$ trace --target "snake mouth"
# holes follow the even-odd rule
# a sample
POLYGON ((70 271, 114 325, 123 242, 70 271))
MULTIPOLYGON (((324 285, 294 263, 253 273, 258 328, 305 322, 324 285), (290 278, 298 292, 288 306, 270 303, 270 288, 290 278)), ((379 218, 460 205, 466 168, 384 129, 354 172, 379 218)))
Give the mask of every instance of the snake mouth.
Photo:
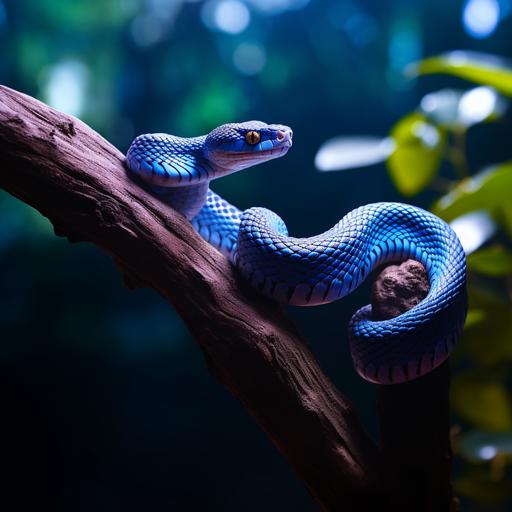
POLYGON ((212 151, 208 156, 211 161, 219 168, 223 170, 222 175, 229 173, 235 172, 284 156, 292 145, 291 140, 282 142, 276 141, 272 141, 272 148, 269 143, 265 147, 258 149, 236 151, 232 149, 222 150, 220 149, 212 151))
POLYGON ((222 158, 230 160, 238 160, 242 161, 249 160, 259 160, 260 158, 271 157, 278 157, 282 155, 287 152, 290 148, 292 144, 286 144, 266 150, 255 151, 233 152, 226 151, 222 153, 222 158))

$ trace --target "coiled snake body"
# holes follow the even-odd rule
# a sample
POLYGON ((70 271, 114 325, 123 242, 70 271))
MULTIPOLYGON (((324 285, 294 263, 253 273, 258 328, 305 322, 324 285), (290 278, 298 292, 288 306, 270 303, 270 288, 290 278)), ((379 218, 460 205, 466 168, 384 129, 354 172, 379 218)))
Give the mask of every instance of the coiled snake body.
POLYGON ((252 285, 279 302, 302 306, 328 303, 345 296, 357 287, 374 268, 385 262, 415 259, 426 267, 431 289, 425 299, 405 313, 389 320, 372 321, 370 304, 355 313, 349 325, 350 348, 356 369, 365 379, 380 383, 398 383, 413 379, 428 372, 439 365, 447 358, 464 322, 466 307, 464 252, 456 235, 448 225, 432 214, 416 207, 398 203, 374 203, 355 209, 324 233, 308 238, 288 237, 286 225, 276 213, 263 208, 251 208, 242 212, 209 189, 212 180, 285 154, 292 145, 292 130, 285 126, 251 122, 222 125, 203 137, 182 138, 164 134, 138 135, 127 152, 127 163, 130 170, 146 182, 152 193, 186 216, 201 235, 229 259, 252 285))

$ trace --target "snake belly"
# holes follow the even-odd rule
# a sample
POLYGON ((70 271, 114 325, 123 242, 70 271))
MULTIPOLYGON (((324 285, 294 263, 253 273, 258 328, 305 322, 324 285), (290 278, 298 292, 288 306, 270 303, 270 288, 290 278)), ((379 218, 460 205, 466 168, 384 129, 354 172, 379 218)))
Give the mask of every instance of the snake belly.
POLYGON ((466 311, 466 276, 464 251, 455 233, 445 222, 429 212, 407 204, 382 202, 366 205, 349 212, 335 226, 321 234, 306 238, 289 237, 285 223, 277 214, 264 208, 251 208, 243 212, 223 199, 209 188, 210 181, 285 154, 291 146, 293 132, 285 125, 269 125, 255 120, 244 123, 223 125, 203 137, 183 138, 165 134, 143 134, 134 140, 127 154, 127 164, 130 171, 141 178, 151 193, 185 215, 200 234, 230 260, 250 283, 264 294, 282 303, 303 306, 324 304, 340 299, 358 287, 375 268, 384 263, 403 261, 411 258, 425 265, 430 285, 429 293, 421 302, 403 314, 389 320, 373 321, 370 305, 364 306, 353 315, 349 325, 349 343, 356 371, 365 379, 375 383, 388 384, 409 381, 429 372, 447 359, 464 323, 466 311))

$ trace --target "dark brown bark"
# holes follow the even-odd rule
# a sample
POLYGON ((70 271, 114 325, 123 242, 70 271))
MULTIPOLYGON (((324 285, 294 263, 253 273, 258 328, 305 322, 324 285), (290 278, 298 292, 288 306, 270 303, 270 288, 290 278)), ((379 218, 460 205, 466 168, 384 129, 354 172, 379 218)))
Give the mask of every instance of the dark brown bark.
MULTIPOLYGON (((275 303, 265 299, 239 279, 234 269, 219 253, 199 237, 183 217, 151 196, 130 180, 125 171, 123 155, 91 129, 76 119, 56 111, 32 98, 0 86, 0 186, 37 209, 53 223, 56 233, 73 241, 90 241, 111 255, 123 273, 128 287, 148 286, 161 294, 179 313, 202 350, 211 374, 234 394, 274 442, 325 511, 386 510, 391 499, 396 505, 395 510, 419 510, 418 501, 428 492, 433 504, 443 502, 448 481, 449 459, 429 458, 425 446, 440 442, 442 453, 449 453, 447 416, 447 377, 439 376, 443 369, 422 381, 381 389, 382 445, 386 463, 396 459, 391 465, 393 478, 383 478, 381 454, 365 433, 350 402, 338 391, 320 369, 314 357, 289 320, 275 303), (425 400, 436 436, 428 437, 422 422, 425 416, 417 405, 413 410, 418 419, 409 422, 412 402, 425 400), (419 483, 424 476, 419 462, 428 460, 429 469, 438 469, 440 476, 426 491, 419 483), (400 433, 406 441, 407 451, 419 453, 411 463, 400 441, 400 433), (415 472, 411 479, 406 472, 412 468, 415 472), (436 492, 443 498, 436 502, 436 492), (402 482, 413 490, 409 493, 402 482), (390 486, 383 490, 383 481, 390 486)), ((421 290, 412 284, 412 295, 420 300, 421 290)), ((383 298, 373 305, 377 308, 390 300, 383 298)), ((416 299, 394 301, 410 305, 416 299)))
MULTIPOLYGON (((452 455, 449 434, 449 385, 450 379, 449 362, 447 361, 432 372, 411 382, 395 385, 383 385, 378 387, 378 404, 381 436, 380 443, 386 466, 387 486, 391 493, 394 510, 413 510, 417 512, 442 512, 451 510, 453 497, 450 481, 452 455)), ((426 296, 429 286, 425 269, 420 263, 410 260, 398 265, 389 266, 382 271, 374 284, 372 292, 372 311, 375 319, 382 320, 396 316, 408 310, 426 296)))

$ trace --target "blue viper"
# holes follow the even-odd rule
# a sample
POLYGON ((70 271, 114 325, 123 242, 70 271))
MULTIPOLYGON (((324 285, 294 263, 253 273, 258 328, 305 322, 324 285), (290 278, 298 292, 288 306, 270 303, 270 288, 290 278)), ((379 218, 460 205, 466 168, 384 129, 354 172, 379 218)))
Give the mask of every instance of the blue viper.
POLYGON ((127 163, 130 170, 142 179, 153 194, 188 218, 199 233, 231 261, 251 284, 264 294, 282 303, 304 306, 328 303, 350 294, 376 267, 384 263, 414 259, 425 265, 430 285, 428 295, 420 303, 403 314, 389 320, 373 321, 370 304, 355 313, 349 325, 349 339, 352 357, 358 374, 372 382, 387 384, 404 382, 418 377, 438 366, 447 358, 463 326, 466 312, 466 276, 464 252, 456 235, 446 223, 427 211, 405 204, 384 202, 366 205, 350 212, 328 231, 309 238, 288 237, 286 225, 278 215, 264 208, 251 208, 242 212, 209 189, 212 180, 286 154, 292 144, 292 131, 288 126, 250 122, 222 125, 205 136, 185 138, 164 134, 138 135, 127 152, 127 163))

